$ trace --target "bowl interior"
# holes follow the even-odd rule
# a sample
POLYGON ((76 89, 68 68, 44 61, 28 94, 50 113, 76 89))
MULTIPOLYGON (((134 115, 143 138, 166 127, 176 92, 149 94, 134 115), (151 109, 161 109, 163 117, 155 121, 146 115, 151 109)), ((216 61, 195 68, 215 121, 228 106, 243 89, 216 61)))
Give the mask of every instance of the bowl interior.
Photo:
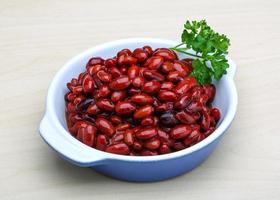
MULTIPOLYGON (((172 41, 156 40, 140 40, 135 43, 135 39, 130 41, 109 43, 90 49, 75 57, 68 62, 64 66, 58 73, 55 77, 52 83, 50 90, 52 94, 48 93, 48 104, 51 104, 48 109, 52 109, 55 114, 56 119, 53 120, 58 120, 63 127, 68 133, 68 131, 65 119, 65 105, 64 96, 68 91, 66 84, 68 82, 74 77, 78 77, 79 73, 84 72, 86 64, 91 57, 98 57, 107 58, 114 57, 117 53, 119 51, 124 48, 127 48, 132 50, 136 48, 142 47, 146 45, 150 45, 153 49, 161 47, 171 47, 176 45, 177 43, 172 41)), ((230 103, 231 103, 230 87, 227 80, 223 77, 218 83, 214 83, 216 86, 216 96, 213 103, 214 106, 219 108, 221 112, 221 119, 218 125, 221 124, 228 112, 230 103)), ((177 55, 181 58, 187 57, 187 56, 180 54, 177 55)))

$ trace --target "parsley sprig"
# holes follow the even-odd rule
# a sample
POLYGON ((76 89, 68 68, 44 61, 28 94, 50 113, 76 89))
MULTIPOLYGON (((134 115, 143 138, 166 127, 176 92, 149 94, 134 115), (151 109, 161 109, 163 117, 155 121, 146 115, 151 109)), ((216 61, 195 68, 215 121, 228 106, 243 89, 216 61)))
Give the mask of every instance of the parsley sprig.
POLYGON ((220 80, 223 75, 227 73, 227 69, 229 66, 228 62, 226 58, 228 48, 230 45, 230 41, 224 34, 220 34, 216 32, 209 26, 205 20, 189 22, 188 20, 184 25, 184 29, 181 37, 182 43, 170 49, 175 51, 189 55, 195 58, 192 63, 193 67, 192 75, 197 79, 200 84, 211 83, 213 79, 220 80), (189 52, 190 48, 196 53, 194 54, 189 52))

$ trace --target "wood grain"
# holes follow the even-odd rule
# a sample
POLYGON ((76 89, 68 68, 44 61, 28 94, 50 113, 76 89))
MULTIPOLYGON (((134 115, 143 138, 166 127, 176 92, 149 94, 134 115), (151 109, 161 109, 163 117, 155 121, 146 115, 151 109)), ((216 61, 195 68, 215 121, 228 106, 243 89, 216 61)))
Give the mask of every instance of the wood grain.
POLYGON ((280 11, 280 2, 276 0, 267 1, 255 0, 213 0, 179 1, 148 0, 134 1, 123 0, 113 1, 106 0, 100 1, 88 0, 82 1, 0 0, 0 89, 1 93, 0 104, 0 130, 1 134, 0 145, 0 200, 21 199, 120 199, 233 199, 256 199, 280 199, 280 137, 279 133, 280 73, 280 11), (238 113, 231 128, 211 157, 199 167, 192 172, 168 181, 146 184, 127 183, 107 178, 89 169, 76 167, 61 159, 42 141, 38 134, 38 125, 44 111, 45 98, 48 86, 53 76, 68 59, 80 52, 97 44, 122 38, 135 37, 155 37, 171 39, 178 39, 182 29, 182 25, 186 19, 201 19, 206 18, 208 23, 220 32, 227 34, 231 39, 230 55, 238 63, 238 70, 235 78, 239 95, 238 113))

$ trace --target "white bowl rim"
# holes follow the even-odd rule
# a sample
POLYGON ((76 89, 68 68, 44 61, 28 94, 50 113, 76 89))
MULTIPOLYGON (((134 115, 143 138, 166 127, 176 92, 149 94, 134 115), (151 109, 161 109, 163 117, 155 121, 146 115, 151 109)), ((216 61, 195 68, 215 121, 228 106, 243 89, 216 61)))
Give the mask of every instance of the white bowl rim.
MULTIPOLYGON (((148 44, 152 42, 162 43, 164 47, 164 45, 175 45, 179 43, 175 41, 163 39, 153 38, 128 38, 109 42, 101 44, 82 52, 68 61, 56 74, 51 83, 48 90, 46 106, 46 111, 43 119, 40 125, 40 132, 42 137, 46 140, 47 135, 41 133, 47 128, 42 125, 43 120, 49 120, 51 124, 56 131, 56 135, 63 133, 58 133, 64 130, 63 137, 68 140, 67 145, 74 145, 75 149, 80 148, 80 153, 84 149, 86 154, 91 154, 90 157, 98 157, 95 159, 85 161, 81 160, 73 160, 73 161, 82 165, 92 163, 99 161, 107 162, 105 160, 117 160, 135 162, 156 161, 172 159, 187 155, 199 150, 211 143, 223 134, 230 125, 234 118, 237 108, 237 101, 238 101, 236 88, 233 79, 235 72, 236 68, 236 64, 228 57, 230 67, 227 75, 223 77, 228 83, 231 89, 230 91, 231 99, 230 97, 231 102, 228 109, 229 109, 222 122, 213 133, 202 141, 188 148, 175 152, 167 154, 162 155, 150 156, 130 156, 113 154, 97 150, 86 145, 80 142, 75 138, 60 124, 57 116, 56 116, 52 99, 54 98, 54 92, 60 77, 64 74, 68 67, 72 67, 71 66, 73 62, 80 59, 84 56, 93 51, 97 51, 105 48, 112 47, 119 44, 131 43, 144 42, 148 44)), ((70 158, 71 156, 63 154, 63 156, 70 158)), ((59 149, 56 149, 60 154, 59 149)))

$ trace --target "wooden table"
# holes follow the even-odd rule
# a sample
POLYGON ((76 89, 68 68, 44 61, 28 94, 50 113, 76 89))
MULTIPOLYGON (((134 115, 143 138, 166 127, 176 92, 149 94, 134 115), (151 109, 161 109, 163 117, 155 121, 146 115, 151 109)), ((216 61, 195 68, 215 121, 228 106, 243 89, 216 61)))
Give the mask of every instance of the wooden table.
POLYGON ((0 156, 0 200, 23 199, 121 199, 214 199, 246 199, 251 200, 280 199, 280 116, 280 22, 279 1, 243 0, 184 1, 176 0, 171 1, 155 0, 130 1, 126 0, 111 1, 107 0, 99 1, 42 1, 28 0, 24 1, 0 0, 0 87, 1 91, 0 106, 0 156), (156 37, 178 40, 184 23, 188 19, 207 19, 208 23, 217 30, 231 37, 230 55, 239 66, 235 78, 239 95, 238 111, 232 127, 209 159, 192 172, 171 180, 147 184, 127 183, 102 176, 90 169, 77 167, 61 159, 43 142, 38 133, 38 125, 43 115, 46 93, 53 76, 66 61, 81 51, 101 43, 118 39, 132 37, 156 37))

